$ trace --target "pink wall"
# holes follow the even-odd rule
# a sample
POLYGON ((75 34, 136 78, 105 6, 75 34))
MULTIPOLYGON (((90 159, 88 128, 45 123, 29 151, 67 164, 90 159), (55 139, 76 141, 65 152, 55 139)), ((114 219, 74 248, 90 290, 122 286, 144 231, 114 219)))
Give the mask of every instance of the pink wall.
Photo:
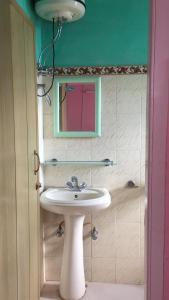
MULTIPOLYGON (((164 300, 168 300, 169 298, 169 116, 168 114, 167 135, 167 144, 166 163, 166 178, 165 203, 165 238, 164 257, 164 300)), ((167 80, 169 78, 168 76, 167 80)), ((169 16, 168 17, 169 19, 169 16)))
POLYGON ((70 131, 95 131, 95 84, 91 83, 91 84, 72 83, 68 85, 75 88, 76 89, 70 92, 67 92, 67 101, 66 99, 67 107, 67 130, 70 131))
POLYGON ((169 130, 169 119, 168 115, 169 103, 169 0, 152 0, 152 26, 151 49, 150 87, 149 90, 149 136, 148 171, 148 209, 147 220, 148 224, 147 255, 147 300, 169 300, 169 202, 169 130))

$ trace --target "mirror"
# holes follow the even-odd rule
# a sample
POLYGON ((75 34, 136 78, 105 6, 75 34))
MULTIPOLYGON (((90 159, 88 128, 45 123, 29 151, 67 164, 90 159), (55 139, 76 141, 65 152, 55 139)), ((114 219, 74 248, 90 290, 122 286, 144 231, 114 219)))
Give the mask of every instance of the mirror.
POLYGON ((101 77, 94 78, 88 77, 72 77, 70 78, 56 78, 54 84, 54 135, 57 137, 96 137, 101 135, 101 77))

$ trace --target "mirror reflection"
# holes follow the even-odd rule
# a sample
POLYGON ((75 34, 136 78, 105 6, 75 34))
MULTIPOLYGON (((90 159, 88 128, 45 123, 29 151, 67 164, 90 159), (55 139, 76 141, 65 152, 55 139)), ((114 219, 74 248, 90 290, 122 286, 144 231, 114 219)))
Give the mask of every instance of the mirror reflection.
POLYGON ((95 97, 95 83, 70 82, 72 83, 59 83, 59 95, 60 117, 60 131, 95 131, 95 97))
POLYGON ((64 78, 59 78, 55 79, 54 86, 54 111, 54 135, 57 137, 96 137, 101 136, 101 77, 66 77, 64 78))

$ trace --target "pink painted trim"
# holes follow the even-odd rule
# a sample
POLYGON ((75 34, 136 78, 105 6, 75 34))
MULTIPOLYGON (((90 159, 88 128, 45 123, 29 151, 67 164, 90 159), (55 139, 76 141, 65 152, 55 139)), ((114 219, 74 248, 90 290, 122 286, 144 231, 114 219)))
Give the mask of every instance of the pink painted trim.
POLYGON ((169 300, 169 237, 169 199, 169 117, 169 36, 168 32, 169 24, 169 0, 152 0, 152 24, 151 47, 151 63, 150 74, 149 97, 149 135, 148 168, 148 201, 147 224, 148 229, 147 244, 147 300, 169 300))
MULTIPOLYGON (((169 106, 168 104, 167 125, 167 135, 166 146, 167 144, 166 151, 166 171, 165 178, 166 176, 165 187, 165 232, 164 251, 164 300, 168 300, 169 298, 169 106)), ((169 75, 167 79, 169 84, 169 75)))

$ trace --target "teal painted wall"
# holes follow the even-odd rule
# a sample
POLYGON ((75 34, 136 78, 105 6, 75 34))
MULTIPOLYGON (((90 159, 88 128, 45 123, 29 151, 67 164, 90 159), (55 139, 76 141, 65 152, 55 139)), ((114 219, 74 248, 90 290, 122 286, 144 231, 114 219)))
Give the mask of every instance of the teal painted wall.
MULTIPOLYGON (((64 24, 61 39, 56 44, 56 53, 55 66, 95 66, 100 65, 104 66, 109 65, 120 65, 143 64, 147 64, 148 40, 148 32, 149 0, 86 0, 87 9, 84 17, 80 20, 74 23, 64 24)), ((33 0, 16 0, 19 4, 34 23, 36 27, 36 50, 37 58, 41 50, 51 41, 52 27, 52 23, 41 19, 35 14, 33 0)), ((51 52, 49 52, 46 63, 47 67, 52 65, 51 52)))
MULTIPOLYGON (((85 16, 80 20, 76 22, 67 24, 64 25, 61 39, 56 44, 56 55, 55 66, 62 66, 109 65, 119 65, 142 64, 147 64, 148 30, 149 0, 86 0, 87 8, 85 16)), ((42 47, 46 46, 50 40, 51 34, 51 22, 42 21, 42 47)), ((47 65, 52 65, 51 52, 47 61, 47 65)))
POLYGON ((36 45, 36 58, 38 58, 40 52, 42 47, 41 42, 41 27, 42 29, 41 22, 42 20, 36 14, 34 8, 34 1, 28 0, 16 0, 16 1, 23 10, 25 13, 31 20, 34 23, 35 27, 35 39, 36 45))

